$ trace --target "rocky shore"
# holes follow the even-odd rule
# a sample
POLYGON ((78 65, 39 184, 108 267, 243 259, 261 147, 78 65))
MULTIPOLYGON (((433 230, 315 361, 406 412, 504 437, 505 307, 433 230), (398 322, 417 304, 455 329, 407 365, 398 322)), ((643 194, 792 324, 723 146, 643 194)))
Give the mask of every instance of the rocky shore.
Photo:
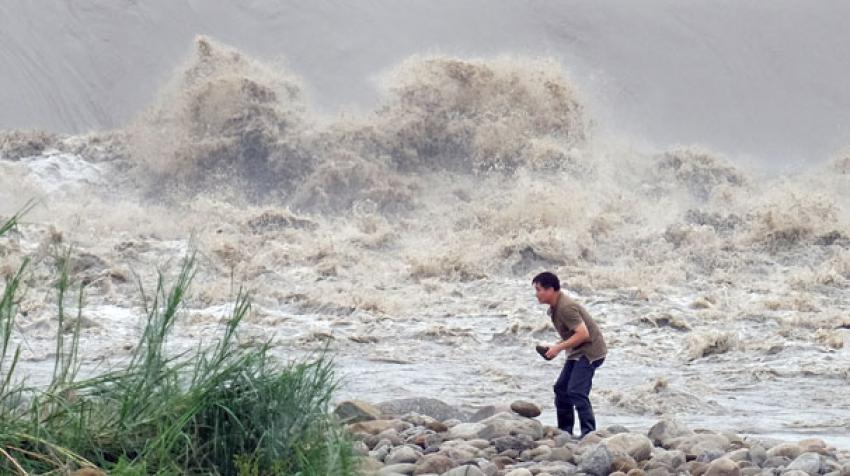
POLYGON ((663 418, 645 432, 635 432, 621 426, 606 427, 579 439, 539 421, 540 408, 532 402, 516 401, 509 405, 493 405, 480 408, 473 413, 455 408, 437 399, 409 398, 375 404, 354 400, 339 403, 335 411, 355 440, 355 452, 362 457, 362 470, 366 475, 387 476, 411 475, 478 476, 652 475, 657 476, 688 474, 710 476, 809 475, 850 476, 850 451, 836 449, 815 438, 792 442, 687 427, 674 418, 663 418))

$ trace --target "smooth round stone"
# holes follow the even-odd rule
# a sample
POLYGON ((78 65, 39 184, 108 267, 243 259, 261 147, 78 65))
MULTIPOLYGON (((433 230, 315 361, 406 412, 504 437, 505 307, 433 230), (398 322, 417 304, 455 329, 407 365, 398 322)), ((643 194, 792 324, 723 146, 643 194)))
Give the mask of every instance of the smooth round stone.
POLYGON ((542 413, 540 407, 535 404, 531 402, 521 400, 513 401, 510 406, 511 410, 518 414, 528 418, 533 418, 538 416, 542 413))

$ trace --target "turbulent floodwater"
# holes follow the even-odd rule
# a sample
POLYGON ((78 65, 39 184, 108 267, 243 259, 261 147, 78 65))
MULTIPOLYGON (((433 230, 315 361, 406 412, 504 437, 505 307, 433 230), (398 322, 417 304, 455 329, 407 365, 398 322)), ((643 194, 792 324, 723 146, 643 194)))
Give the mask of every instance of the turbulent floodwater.
POLYGON ((814 434, 848 447, 850 356, 850 154, 787 177, 739 166, 712 150, 690 145, 650 151, 602 132, 564 65, 553 59, 506 56, 487 61, 438 55, 409 57, 384 74, 379 104, 371 111, 337 116, 318 114, 304 97, 304 80, 207 37, 197 38, 193 54, 161 90, 154 102, 123 128, 72 136, 11 130, 0 133, 0 213, 8 217, 33 197, 39 202, 16 231, 0 240, 0 272, 8 278, 27 255, 34 257, 13 340, 23 348, 21 369, 35 381, 50 375, 56 319, 51 280, 63 248, 72 246, 76 279, 88 283, 81 345, 87 372, 119 362, 137 340, 141 300, 136 279, 152 288, 158 268, 172 276, 191 249, 199 252, 199 270, 172 343, 176 351, 213 338, 240 285, 251 291, 255 306, 239 337, 246 346, 270 339, 281 359, 298 358, 327 346, 335 353, 343 385, 337 396, 376 400, 425 395, 466 407, 528 398, 544 405, 544 420, 554 423, 550 388, 561 367, 538 358, 533 344, 556 339, 543 307, 536 303, 529 279, 542 270, 553 270, 599 322, 611 352, 595 380, 593 399, 600 423, 646 427, 664 413, 710 428, 793 437, 814 434))

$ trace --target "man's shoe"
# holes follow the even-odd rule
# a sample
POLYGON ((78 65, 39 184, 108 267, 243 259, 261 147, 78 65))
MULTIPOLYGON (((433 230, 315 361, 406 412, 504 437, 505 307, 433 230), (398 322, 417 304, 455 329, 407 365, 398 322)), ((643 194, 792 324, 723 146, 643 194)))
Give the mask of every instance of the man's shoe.
POLYGON ((552 360, 552 358, 547 357, 546 354, 548 352, 549 348, 548 346, 538 345, 535 348, 538 354, 540 354, 546 361, 552 360))

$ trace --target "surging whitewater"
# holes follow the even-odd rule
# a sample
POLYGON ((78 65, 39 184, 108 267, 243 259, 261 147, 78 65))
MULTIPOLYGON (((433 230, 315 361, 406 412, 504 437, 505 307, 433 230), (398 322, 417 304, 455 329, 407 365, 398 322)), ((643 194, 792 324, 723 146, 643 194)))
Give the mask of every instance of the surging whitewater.
POLYGON ((598 132, 581 94, 558 61, 512 57, 478 60, 438 56, 410 57, 384 76, 381 103, 372 112, 328 117, 312 111, 301 79, 203 36, 196 40, 194 55, 163 88, 155 102, 124 128, 78 136, 12 130, 0 133, 0 215, 10 216, 34 197, 38 204, 17 231, 0 241, 0 272, 8 277, 26 256, 34 256, 35 272, 23 299, 15 340, 24 350, 22 365, 35 377, 49 374, 56 313, 50 280, 62 248, 72 245, 77 279, 87 283, 83 345, 88 370, 120 361, 137 338, 140 301, 137 280, 152 285, 157 269, 175 272, 180 258, 197 249, 201 264, 174 347, 183 350, 211 337, 241 284, 251 291, 256 307, 240 338, 248 346, 270 339, 283 360, 331 346, 344 379, 339 398, 354 397, 375 401, 406 396, 433 396, 465 407, 526 397, 549 404, 543 417, 553 419, 549 393, 558 368, 537 358, 532 346, 555 339, 543 308, 535 302, 529 279, 542 269, 554 270, 599 321, 612 352, 596 378, 592 397, 600 422, 646 427, 661 414, 675 414, 692 424, 783 437, 816 434, 835 445, 850 446, 847 383, 850 378, 850 221, 850 153, 840 153, 827 165, 790 177, 772 177, 734 165, 716 152, 692 145, 650 152, 598 132))

